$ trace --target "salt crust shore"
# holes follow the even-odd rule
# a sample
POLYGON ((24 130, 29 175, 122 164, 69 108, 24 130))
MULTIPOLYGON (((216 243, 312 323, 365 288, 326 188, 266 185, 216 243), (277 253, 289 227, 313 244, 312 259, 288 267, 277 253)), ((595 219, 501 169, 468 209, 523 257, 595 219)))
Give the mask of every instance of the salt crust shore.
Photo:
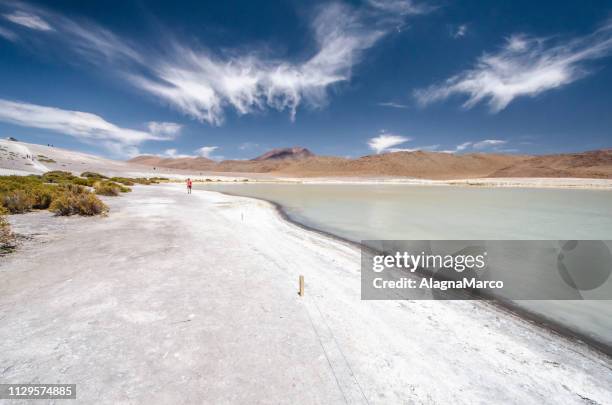
POLYGON ((78 403, 467 403, 612 403, 612 359, 482 302, 466 301, 360 301, 359 251, 353 246, 301 228, 283 220, 271 205, 263 201, 198 190, 187 196, 181 185, 136 186, 130 195, 107 200, 112 212, 105 218, 55 218, 44 212, 9 217, 16 232, 33 236, 14 254, 0 260, 0 382, 76 383, 78 403), (296 295, 299 274, 306 276, 306 297, 296 295))

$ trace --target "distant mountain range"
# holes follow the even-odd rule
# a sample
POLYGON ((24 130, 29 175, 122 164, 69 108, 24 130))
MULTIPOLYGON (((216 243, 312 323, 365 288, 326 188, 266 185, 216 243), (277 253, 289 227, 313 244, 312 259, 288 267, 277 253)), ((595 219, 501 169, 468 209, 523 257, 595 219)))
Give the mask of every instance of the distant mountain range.
POLYGON ((316 156, 304 147, 293 147, 272 150, 251 160, 226 160, 218 162, 201 157, 185 158, 165 158, 147 155, 133 158, 128 162, 148 166, 211 172, 267 173, 294 177, 369 176, 388 176, 436 179, 451 179, 489 177, 570 177, 593 178, 612 178, 612 149, 599 150, 587 152, 536 156, 480 153, 466 154, 454 154, 418 151, 412 152, 399 152, 365 156, 354 159, 336 157, 316 156))

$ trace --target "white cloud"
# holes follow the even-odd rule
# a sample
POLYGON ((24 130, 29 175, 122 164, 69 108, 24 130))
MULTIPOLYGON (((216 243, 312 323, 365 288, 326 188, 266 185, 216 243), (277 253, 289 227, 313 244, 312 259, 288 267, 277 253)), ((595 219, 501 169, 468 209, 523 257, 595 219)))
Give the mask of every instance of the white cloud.
POLYGON ((166 122, 159 122, 151 121, 147 123, 148 130, 153 134, 165 136, 175 137, 179 135, 182 129, 182 125, 176 123, 166 122))
POLYGON ((372 138, 368 142, 368 146, 378 154, 385 152, 389 149, 400 144, 410 141, 413 138, 403 136, 386 133, 382 133, 377 136, 372 138))
POLYGON ((612 20, 590 35, 572 39, 561 43, 552 38, 537 38, 524 35, 514 35, 507 39, 503 47, 496 53, 486 53, 479 57, 474 68, 451 77, 441 84, 418 90, 414 94, 420 104, 424 105, 447 98, 456 94, 462 94, 468 97, 463 106, 468 109, 481 102, 486 102, 492 112, 499 112, 517 97, 526 96, 534 97, 546 91, 564 86, 586 76, 590 73, 585 66, 586 62, 608 56, 612 51, 612 20))
POLYGON ((456 151, 462 151, 470 147, 473 143, 468 141, 460 144, 456 146, 456 151))
POLYGON ((407 105, 402 104, 394 102, 381 102, 377 104, 380 106, 401 109, 405 109, 410 107, 407 105))
MULTIPOLYGON (((59 47, 64 52, 72 52, 81 57, 80 59, 71 57, 63 58, 73 64, 84 60, 96 66, 102 66, 102 63, 113 63, 124 67, 138 63, 144 64, 144 59, 128 40, 117 36, 111 32, 95 24, 79 22, 42 8, 23 3, 16 3, 15 10, 9 14, 3 16, 13 22, 32 29, 31 35, 46 33, 44 46, 54 45, 59 47)), ((32 45, 39 46, 40 42, 32 42, 32 45)), ((22 37, 26 38, 26 31, 22 37)))
POLYGON ((240 115, 271 109, 289 111, 292 121, 300 105, 321 108, 326 104, 330 87, 350 80, 353 67, 360 62, 365 51, 371 47, 384 35, 392 30, 389 21, 403 21, 403 15, 424 13, 426 9, 406 0, 381 1, 375 0, 367 7, 354 8, 337 2, 317 7, 310 25, 316 47, 312 53, 299 60, 271 56, 273 50, 250 47, 248 51, 226 50, 222 53, 214 53, 201 48, 193 48, 170 38, 158 48, 139 47, 94 24, 75 21, 51 12, 18 3, 22 12, 40 16, 51 22, 57 31, 49 40, 59 41, 62 48, 71 50, 88 62, 97 66, 108 66, 129 83, 190 117, 216 125, 223 123, 227 109, 232 109, 240 115))
POLYGON ((49 31, 54 30, 47 22, 37 15, 21 11, 17 11, 8 14, 4 14, 4 17, 8 20, 16 24, 35 30, 45 31, 49 31))
POLYGON ((433 8, 422 3, 418 4, 410 0, 368 0, 368 4, 372 7, 386 12, 402 15, 409 15, 424 14, 430 12, 433 8))
POLYGON ((208 159, 219 160, 223 159, 223 156, 214 155, 214 151, 218 150, 220 148, 217 146, 204 146, 195 150, 193 154, 182 154, 177 152, 179 151, 175 148, 171 148, 167 149, 162 153, 156 156, 167 158, 189 158, 204 157, 208 159))
POLYGON ((203 146, 195 151, 199 156, 211 159, 213 158, 213 152, 218 149, 218 146, 203 146))
POLYGON ((194 118, 215 125, 222 125, 226 107, 232 107, 239 115, 251 113, 266 108, 289 111, 293 120, 298 106, 303 102, 314 107, 322 107, 326 102, 328 86, 350 79, 352 66, 359 62, 362 52, 370 47, 382 36, 382 32, 364 27, 360 21, 357 13, 345 6, 334 4, 322 9, 311 23, 318 49, 314 55, 302 62, 295 63, 281 60, 265 59, 256 53, 223 58, 204 51, 197 51, 174 43, 171 57, 155 60, 150 65, 152 71, 148 75, 134 74, 129 75, 132 84, 162 99, 180 111, 194 118))
POLYGON ((475 142, 470 141, 459 144, 453 149, 440 151, 446 153, 456 153, 464 151, 469 150, 469 149, 478 151, 483 150, 488 150, 496 152, 506 152, 517 151, 514 149, 500 149, 499 147, 508 143, 508 141, 504 140, 491 139, 488 139, 475 142))
POLYGON ((244 142, 238 146, 238 149, 243 150, 257 149, 260 148, 260 145, 256 143, 250 142, 244 142))
POLYGON ((167 149, 161 154, 157 156, 168 158, 192 158, 196 157, 195 155, 183 154, 178 153, 177 149, 175 148, 169 148, 171 149, 167 149))
POLYGON ((454 39, 458 39, 464 37, 467 33, 468 28, 467 24, 462 24, 458 26, 457 26, 452 35, 454 39))
POLYGON ((135 146, 143 142, 153 140, 157 141, 170 140, 172 136, 150 133, 142 131, 119 127, 105 120, 100 116, 85 112, 67 110, 51 107, 0 99, 0 121, 16 125, 33 128, 38 128, 72 136, 80 140, 88 142, 97 141, 116 155, 128 155, 136 151, 135 146))
POLYGON ((506 144, 508 142, 504 140, 488 139, 487 140, 483 140, 475 143, 471 146, 475 149, 484 149, 488 148, 495 147, 506 144))
POLYGON ((0 26, 0 37, 2 37, 6 39, 6 40, 13 41, 13 42, 17 40, 19 38, 18 37, 15 33, 10 30, 0 26))

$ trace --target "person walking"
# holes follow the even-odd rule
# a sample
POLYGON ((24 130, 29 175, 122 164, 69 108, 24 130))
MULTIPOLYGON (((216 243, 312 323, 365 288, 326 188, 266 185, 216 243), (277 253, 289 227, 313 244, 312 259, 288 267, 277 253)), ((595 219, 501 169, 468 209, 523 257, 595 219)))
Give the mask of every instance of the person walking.
POLYGON ((188 194, 191 194, 192 188, 192 180, 189 178, 188 177, 186 184, 187 182, 187 188, 188 194))

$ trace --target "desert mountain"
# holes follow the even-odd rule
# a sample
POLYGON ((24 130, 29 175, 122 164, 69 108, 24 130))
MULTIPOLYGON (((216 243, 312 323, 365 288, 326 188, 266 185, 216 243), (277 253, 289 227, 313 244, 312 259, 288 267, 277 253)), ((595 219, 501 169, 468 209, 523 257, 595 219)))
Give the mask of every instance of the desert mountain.
POLYGON ((148 166, 169 168, 191 170, 208 170, 214 166, 215 162, 210 159, 202 157, 189 157, 167 158, 151 155, 141 155, 129 160, 129 163, 133 163, 148 166))
POLYGON ((532 156, 523 161, 493 172, 489 177, 557 177, 608 178, 612 178, 612 149, 604 149, 602 150, 590 151, 578 153, 532 156))
POLYGON ((307 148, 295 148, 275 149, 252 160, 228 160, 217 162, 202 158, 161 158, 153 156, 140 156, 129 161, 141 165, 212 172, 269 173, 281 176, 302 177, 314 177, 385 176, 436 179, 452 179, 490 177, 561 177, 612 178, 612 150, 602 150, 578 153, 535 156, 479 153, 469 154, 454 154, 418 151, 412 152, 399 152, 365 156, 354 159, 335 157, 314 156, 307 148))
POLYGON ((306 148, 300 147, 293 147, 291 148, 279 148, 273 149, 251 160, 254 161, 279 160, 291 159, 294 160, 298 160, 316 156, 311 151, 306 148))

